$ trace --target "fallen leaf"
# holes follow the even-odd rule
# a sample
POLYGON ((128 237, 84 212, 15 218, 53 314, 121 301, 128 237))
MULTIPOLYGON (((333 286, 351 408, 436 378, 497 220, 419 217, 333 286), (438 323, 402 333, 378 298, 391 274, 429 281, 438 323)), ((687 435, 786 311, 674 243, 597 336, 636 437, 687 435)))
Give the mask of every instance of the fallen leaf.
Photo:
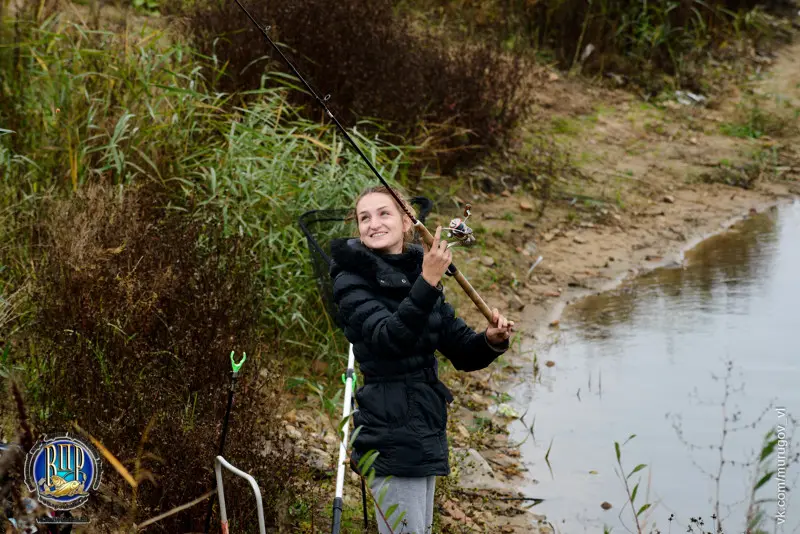
POLYGON ((461 509, 451 500, 448 500, 443 503, 443 507, 446 514, 454 519, 458 521, 466 521, 467 517, 461 509))

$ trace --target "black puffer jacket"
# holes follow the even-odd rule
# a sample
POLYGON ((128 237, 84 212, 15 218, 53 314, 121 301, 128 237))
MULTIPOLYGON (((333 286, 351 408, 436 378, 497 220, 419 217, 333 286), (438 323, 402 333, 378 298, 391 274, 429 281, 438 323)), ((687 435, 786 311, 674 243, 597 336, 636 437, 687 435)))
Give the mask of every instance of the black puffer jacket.
POLYGON ((434 354, 437 349, 451 361, 456 369, 466 371, 482 370, 508 349, 508 340, 498 346, 490 346, 484 332, 477 333, 453 314, 455 310, 444 300, 441 284, 434 288, 421 277, 423 250, 420 245, 411 245, 407 253, 394 255, 379 255, 367 248, 356 238, 334 240, 332 244, 332 265, 333 291, 347 339, 353 344, 354 355, 359 364, 364 383, 355 393, 359 408, 352 414, 355 428, 364 425, 354 443, 352 458, 356 465, 365 452, 376 448, 379 454, 373 465, 377 476, 418 477, 434 475, 445 476, 450 472, 446 431, 447 405, 453 396, 438 379, 438 361, 434 354))

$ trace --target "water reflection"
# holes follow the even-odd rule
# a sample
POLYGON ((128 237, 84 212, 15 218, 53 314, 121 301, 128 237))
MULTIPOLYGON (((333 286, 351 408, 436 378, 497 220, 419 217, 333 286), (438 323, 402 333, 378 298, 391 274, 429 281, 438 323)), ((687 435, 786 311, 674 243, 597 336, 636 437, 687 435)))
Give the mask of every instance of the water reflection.
MULTIPOLYGON (((752 218, 688 252, 686 268, 656 270, 612 292, 587 299, 567 309, 558 342, 542 357, 556 362, 555 367, 542 369, 541 381, 525 384, 511 394, 530 401, 526 425, 535 420, 534 436, 520 447, 533 482, 527 489, 531 495, 548 499, 538 508, 566 532, 602 532, 603 525, 626 530, 618 516, 626 500, 620 481, 614 474, 614 441, 622 442, 632 433, 638 436, 624 449, 629 469, 639 463, 649 464, 650 502, 661 502, 651 517, 665 531, 670 510, 684 523, 690 517, 711 516, 717 486, 702 473, 719 468, 718 445, 725 424, 721 404, 728 391, 727 415, 737 412, 740 426, 753 421, 755 426, 726 436, 725 460, 740 463, 739 467, 727 465, 719 490, 727 526, 741 526, 747 504, 742 504, 752 473, 740 465, 752 457, 765 431, 775 425, 774 413, 761 414, 772 402, 786 408, 796 418, 800 417, 800 356, 796 336, 800 323, 796 307, 800 297, 800 203, 752 218), (721 379, 728 360, 734 363, 727 389, 721 379), (550 468, 542 461, 551 441, 550 468), (608 500, 614 508, 605 512, 599 505, 608 500), (676 423, 683 434, 683 441, 674 427, 676 423)), ((783 533, 800 528, 800 498, 793 496, 794 512, 783 533)), ((529 433, 520 423, 513 427, 512 437, 520 441, 529 433)), ((775 498, 775 488, 765 491, 765 498, 775 498)))
POLYGON ((581 301, 569 310, 565 317, 584 340, 608 339, 610 326, 626 324, 630 327, 652 318, 653 302, 665 297, 672 302, 670 307, 687 308, 691 306, 696 310, 712 312, 721 306, 745 306, 737 310, 732 307, 731 312, 747 313, 747 301, 736 301, 743 291, 758 290, 771 275, 779 239, 779 218, 777 209, 750 220, 745 224, 700 244, 686 255, 687 264, 685 268, 657 269, 615 290, 581 301))

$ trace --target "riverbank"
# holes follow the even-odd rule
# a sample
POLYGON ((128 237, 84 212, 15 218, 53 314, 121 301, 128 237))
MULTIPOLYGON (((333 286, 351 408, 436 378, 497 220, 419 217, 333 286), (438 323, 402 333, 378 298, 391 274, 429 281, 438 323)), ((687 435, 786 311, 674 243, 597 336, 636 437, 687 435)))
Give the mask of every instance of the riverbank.
MULTIPOLYGON (((754 139, 724 138, 713 125, 723 124, 742 106, 742 92, 732 91, 732 99, 719 103, 716 110, 695 108, 648 127, 653 131, 673 131, 672 146, 659 146, 658 139, 644 138, 648 146, 633 153, 618 149, 636 138, 636 124, 642 124, 641 107, 627 116, 633 128, 623 129, 621 117, 635 106, 630 105, 602 114, 592 128, 577 135, 575 144, 586 143, 611 170, 593 175, 606 177, 626 174, 624 170, 637 163, 642 175, 627 174, 625 181, 636 183, 614 201, 576 209, 581 203, 549 207, 541 219, 532 218, 534 200, 520 196, 501 194, 481 204, 475 226, 484 225, 492 237, 508 236, 509 247, 488 246, 480 265, 473 261, 463 268, 471 280, 485 280, 491 268, 503 282, 480 287, 481 294, 491 306, 504 307, 521 326, 519 348, 507 357, 507 364, 471 376, 470 384, 483 384, 480 393, 499 398, 521 381, 533 380, 534 367, 559 363, 537 361, 535 354, 548 335, 555 328, 565 307, 583 297, 611 289, 627 279, 661 266, 680 266, 685 251, 740 220, 782 202, 800 197, 797 118, 796 111, 787 136, 754 139), (763 172, 749 189, 708 182, 709 172, 719 172, 721 159, 759 150, 772 150, 778 154, 770 173, 763 172), (681 136, 681 120, 690 117, 695 132, 681 136), (616 126, 617 143, 602 137, 616 126)), ((800 69, 794 60, 800 49, 795 45, 779 54, 768 75, 749 86, 753 93, 774 96, 776 101, 798 102, 800 95, 800 69)), ((614 186, 613 179, 597 178, 583 197, 608 198, 597 192, 614 186)), ((483 321, 470 302, 460 299, 462 313, 470 324, 476 325, 483 321)), ((511 532, 525 532, 521 517, 500 519, 492 527, 497 529, 513 525, 511 532)), ((504 477, 514 468, 500 470, 499 478, 508 490, 519 486, 523 475, 504 477)), ((469 419, 468 410, 458 407, 454 419, 469 419)), ((458 391, 463 396, 475 395, 475 385, 458 391)), ((476 502, 459 503, 465 510, 477 510, 476 502)), ((511 454, 496 463, 509 463, 519 455, 511 454)), ((527 521, 538 519, 528 513, 527 521)))
MULTIPOLYGON (((675 201, 666 209, 655 203, 652 209, 658 209, 658 223, 646 226, 636 219, 648 216, 627 214, 611 229, 588 228, 542 242, 536 255, 557 260, 540 262, 530 275, 531 282, 523 282, 511 298, 501 289, 483 288, 480 293, 491 306, 502 306, 509 301, 526 303, 524 309, 509 313, 519 324, 520 344, 488 369, 468 374, 455 371, 446 363, 442 364, 442 378, 456 398, 450 409, 449 435, 452 449, 453 475, 447 479, 438 479, 442 494, 438 520, 444 532, 457 532, 466 525, 473 532, 493 532, 516 533, 530 532, 537 522, 541 532, 552 532, 547 521, 559 521, 537 513, 537 499, 546 499, 547 495, 523 494, 515 490, 526 480, 517 446, 508 442, 508 427, 517 418, 526 414, 507 410, 515 401, 506 394, 521 382, 533 380, 534 367, 558 365, 558 361, 541 361, 534 356, 555 328, 565 307, 589 295, 609 290, 626 280, 661 266, 679 264, 685 252, 703 240, 724 230, 739 221, 799 195, 790 191, 796 184, 796 179, 785 184, 769 184, 751 191, 731 191, 723 186, 695 186, 675 192, 675 201), (590 251, 573 252, 576 243, 574 237, 592 235, 590 251), (664 225, 682 232, 683 239, 665 238, 664 225), (710 197, 726 192, 726 202, 707 202, 710 197), (705 207, 700 213, 695 206, 700 203, 705 207), (604 260, 603 266, 598 268, 596 262, 604 260)), ((308 432, 314 426, 311 414, 301 416, 294 410, 289 413, 288 432, 298 439, 301 448, 314 438, 308 432)), ((360 509, 360 490, 352 474, 345 491, 345 502, 354 510, 360 509)), ((322 467, 334 456, 334 437, 323 430, 320 434, 330 450, 316 453, 322 467)), ((470 309, 471 303, 462 301, 459 311, 471 325, 481 325, 483 319, 470 309)), ((542 229, 543 237, 559 232, 557 223, 542 229)), ((530 416, 523 422, 530 424, 530 416)))
MULTIPOLYGON (((800 69, 792 59, 800 53, 796 44, 775 57, 769 73, 742 88, 732 88, 727 99, 702 107, 668 100, 658 106, 642 105, 625 93, 598 89, 580 81, 548 78, 549 92, 560 96, 549 106, 543 105, 540 112, 558 130, 552 133, 562 150, 579 155, 576 167, 586 183, 560 183, 560 190, 576 192, 548 205, 538 218, 539 201, 519 186, 492 192, 465 185, 453 194, 455 203, 472 202, 471 224, 481 238, 479 247, 457 255, 458 265, 490 306, 498 306, 520 326, 512 350, 487 370, 468 374, 456 372, 443 361, 442 378, 457 398, 450 410, 450 429, 454 474, 439 481, 437 525, 445 532, 459 532, 465 527, 474 532, 529 532, 538 521, 542 532, 548 531, 547 518, 536 513, 539 495, 523 495, 513 491, 525 480, 517 448, 508 442, 508 425, 522 415, 506 409, 514 402, 507 394, 517 383, 531 379, 535 366, 558 366, 558 362, 536 360, 536 351, 568 305, 585 296, 607 290, 640 273, 665 265, 679 265, 684 251, 746 216, 800 195, 800 167, 796 107, 780 108, 774 102, 799 102, 800 69), (725 134, 742 121, 741 109, 760 93, 759 111, 782 126, 781 135, 735 136, 725 134), (730 185, 725 173, 754 174, 746 188, 730 185), (595 95, 601 102, 587 106, 585 95, 595 95), (571 116, 573 123, 566 128, 558 116, 571 116), (765 150, 772 159, 763 159, 765 150)), ((485 320, 457 287, 448 284, 447 295, 470 325, 480 328, 485 320)), ((312 403, 303 423, 294 427, 298 411, 289 412, 289 432, 304 442, 310 441, 312 403)), ((360 511, 360 490, 353 475, 345 490, 346 505, 360 511)), ((455 213, 432 213, 428 227, 446 223, 455 213)), ((321 431, 330 450, 320 456, 324 462, 335 456, 334 437, 321 431)), ((498 182, 497 173, 482 171, 498 182)), ((544 91, 539 100, 548 101, 544 91)))

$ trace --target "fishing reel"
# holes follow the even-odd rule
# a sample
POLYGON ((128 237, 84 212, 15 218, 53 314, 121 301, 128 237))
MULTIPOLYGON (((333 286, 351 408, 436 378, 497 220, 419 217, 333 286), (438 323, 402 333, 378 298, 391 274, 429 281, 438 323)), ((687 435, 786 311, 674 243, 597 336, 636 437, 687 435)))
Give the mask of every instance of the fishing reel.
POLYGON ((448 249, 454 246, 460 246, 469 247, 475 245, 476 239, 473 231, 466 223, 471 213, 471 204, 466 204, 464 211, 464 219, 458 218, 453 218, 450 222, 447 237, 456 240, 447 244, 448 249))

